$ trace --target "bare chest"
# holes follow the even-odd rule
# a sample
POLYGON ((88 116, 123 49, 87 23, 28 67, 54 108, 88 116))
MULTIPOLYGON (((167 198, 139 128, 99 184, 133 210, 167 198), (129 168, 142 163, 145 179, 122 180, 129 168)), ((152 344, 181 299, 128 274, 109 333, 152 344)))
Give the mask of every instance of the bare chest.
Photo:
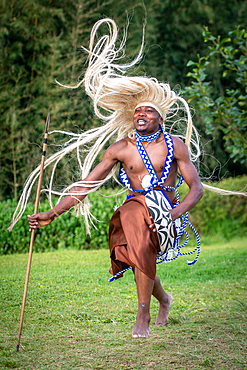
MULTIPOLYGON (((123 158, 121 161, 126 173, 130 179, 138 177, 141 178, 148 173, 148 172, 141 157, 135 144, 128 145, 128 147, 123 156, 123 158)), ((161 142, 144 143, 144 147, 158 177, 161 177, 164 169, 166 157, 168 152, 166 144, 164 140, 159 141, 161 142)))

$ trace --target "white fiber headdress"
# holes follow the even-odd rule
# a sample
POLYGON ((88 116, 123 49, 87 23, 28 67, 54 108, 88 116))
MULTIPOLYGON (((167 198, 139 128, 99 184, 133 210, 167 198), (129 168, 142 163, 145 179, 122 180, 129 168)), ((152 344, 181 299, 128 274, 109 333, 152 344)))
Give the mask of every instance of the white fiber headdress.
POLYGON ((138 104, 137 105, 135 108, 135 110, 140 107, 145 106, 154 108, 159 114, 162 117, 163 116, 162 109, 159 105, 154 103, 155 102, 143 102, 145 101, 141 102, 138 104))

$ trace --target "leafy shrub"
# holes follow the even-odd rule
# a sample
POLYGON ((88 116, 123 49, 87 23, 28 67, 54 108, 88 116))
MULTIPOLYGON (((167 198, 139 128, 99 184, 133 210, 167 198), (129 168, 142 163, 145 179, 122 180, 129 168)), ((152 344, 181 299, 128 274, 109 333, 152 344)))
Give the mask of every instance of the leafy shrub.
MULTIPOLYGON (((195 226, 201 236, 212 236, 217 235, 224 238, 230 238, 238 235, 243 236, 247 236, 247 206, 246 197, 240 196, 228 196, 215 193, 208 190, 204 190, 204 196, 200 201, 189 213, 190 222, 195 226)), ((247 176, 243 176, 241 177, 231 178, 225 179, 214 185, 226 190, 246 192, 247 176)), ((180 194, 182 200, 188 191, 187 184, 181 187, 180 194)))
MULTIPOLYGON (((87 235, 84 221, 82 216, 77 218, 70 212, 65 213, 49 225, 36 231, 35 235, 34 252, 52 251, 56 249, 68 248, 81 249, 93 249, 108 248, 108 228, 109 222, 114 210, 114 206, 120 206, 125 198, 125 194, 111 197, 112 190, 102 188, 97 193, 91 194, 89 198, 92 205, 92 213, 100 221, 96 223, 97 230, 92 227, 91 232, 91 237, 87 235)), ((205 237, 217 235, 224 238, 230 238, 237 235, 242 236, 247 235, 247 205, 246 198, 235 196, 222 196, 212 192, 205 190, 203 199, 189 212, 189 218, 192 223, 200 234, 205 237)), ((33 204, 29 203, 25 212, 21 220, 16 225, 10 234, 7 230, 10 220, 17 203, 13 200, 8 200, 0 203, 0 225, 1 229, 0 242, 0 254, 19 253, 29 252, 30 233, 28 231, 27 214, 33 214, 33 204)), ((216 185, 228 190, 243 190, 246 186, 247 180, 247 176, 243 176, 237 178, 224 180, 216 185)), ((179 190, 181 201, 188 191, 187 185, 182 185, 179 190)), ((40 204, 39 211, 45 212, 51 208, 47 202, 40 204)))
MULTIPOLYGON (((99 220, 94 222, 97 228, 91 227, 91 237, 86 233, 86 229, 83 217, 75 217, 72 212, 68 212, 62 215, 57 219, 45 228, 41 228, 35 232, 34 252, 52 251, 58 249, 68 248, 83 249, 99 249, 108 247, 108 227, 110 219, 114 211, 114 205, 121 205, 126 196, 124 195, 111 197, 112 189, 100 189, 97 193, 91 194, 89 198, 92 206, 91 209, 92 214, 99 220)), ((10 233, 7 229, 17 204, 15 200, 8 200, 4 202, 0 202, 0 225, 1 229, 0 242, 0 254, 19 253, 29 252, 30 234, 28 229, 27 214, 33 214, 34 204, 28 203, 27 208, 21 219, 16 225, 10 233)), ((45 212, 51 209, 47 200, 39 205, 39 212, 45 212)))

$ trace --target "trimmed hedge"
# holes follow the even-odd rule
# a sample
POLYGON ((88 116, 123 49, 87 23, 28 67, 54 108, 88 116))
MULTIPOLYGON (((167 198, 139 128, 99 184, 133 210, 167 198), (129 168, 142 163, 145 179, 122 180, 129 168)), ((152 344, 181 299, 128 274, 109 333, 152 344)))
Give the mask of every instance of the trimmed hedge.
MULTIPOLYGON (((93 214, 100 222, 96 223, 97 229, 92 227, 91 232, 91 237, 86 234, 85 224, 82 216, 77 218, 73 214, 69 212, 61 216, 48 226, 40 229, 35 234, 34 252, 50 251, 61 248, 92 249, 108 248, 108 227, 111 216, 114 211, 114 206, 121 205, 126 196, 126 193, 119 196, 110 197, 112 190, 102 188, 97 193, 91 194, 89 198, 92 205, 91 209, 93 214)), ((247 203, 245 197, 229 196, 222 196, 212 192, 205 190, 203 199, 190 211, 189 219, 201 236, 205 237, 217 235, 220 237, 228 239, 237 235, 242 236, 247 236, 247 203)), ((16 206, 15 200, 9 200, 0 203, 0 225, 1 229, 0 242, 0 254, 21 253, 28 252, 29 248, 30 236, 28 229, 27 214, 32 214, 34 208, 33 204, 29 203, 24 215, 11 232, 6 231, 16 206)), ((222 181, 216 185, 228 190, 243 190, 246 186, 247 180, 247 176, 242 176, 234 179, 230 178, 222 181)), ((188 190, 187 185, 182 185, 180 189, 180 198, 183 199, 188 190)), ((50 209, 48 202, 40 204, 39 211, 45 212, 50 209)))

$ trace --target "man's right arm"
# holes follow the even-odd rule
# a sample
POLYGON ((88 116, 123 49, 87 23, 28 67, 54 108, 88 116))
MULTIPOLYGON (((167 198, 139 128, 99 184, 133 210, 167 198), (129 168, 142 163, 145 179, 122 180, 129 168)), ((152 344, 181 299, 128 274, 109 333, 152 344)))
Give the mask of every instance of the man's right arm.
MULTIPOLYGON (((38 213, 32 216, 28 215, 28 219, 30 230, 45 226, 49 224, 56 218, 63 213, 67 211, 84 199, 86 195, 81 193, 85 192, 91 188, 76 186, 69 191, 74 194, 78 192, 78 196, 72 195, 68 195, 63 198, 54 208, 49 211, 45 213, 38 213)), ((110 172, 114 166, 118 161, 118 153, 121 148, 121 142, 112 145, 107 149, 102 160, 83 181, 88 181, 89 183, 92 181, 98 181, 104 179, 110 172)))
POLYGON ((171 210, 170 211, 173 220, 177 219, 183 214, 188 211, 196 205, 203 195, 203 187, 200 180, 199 176, 195 167, 191 162, 189 153, 187 148, 181 139, 177 138, 178 137, 173 137, 174 145, 174 157, 176 158, 180 171, 180 172, 183 177, 189 188, 189 192, 188 193, 180 204, 176 207, 171 210))

